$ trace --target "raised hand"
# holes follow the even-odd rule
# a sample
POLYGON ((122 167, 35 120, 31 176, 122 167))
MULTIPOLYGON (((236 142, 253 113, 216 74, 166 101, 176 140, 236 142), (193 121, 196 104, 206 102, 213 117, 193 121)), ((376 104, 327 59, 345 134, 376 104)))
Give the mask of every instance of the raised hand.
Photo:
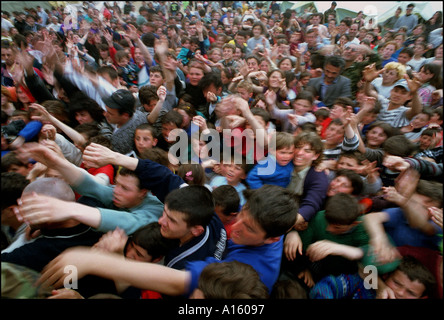
POLYGON ((377 78, 384 70, 385 69, 377 70, 376 71, 375 63, 372 64, 367 66, 366 66, 362 72, 363 78, 366 82, 370 82, 377 78))

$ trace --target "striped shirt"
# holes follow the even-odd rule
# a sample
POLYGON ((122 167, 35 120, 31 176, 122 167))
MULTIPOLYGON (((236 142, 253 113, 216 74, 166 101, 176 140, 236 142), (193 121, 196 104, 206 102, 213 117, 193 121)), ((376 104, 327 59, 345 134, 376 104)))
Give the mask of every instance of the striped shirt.
POLYGON ((357 150, 357 149, 359 145, 359 140, 357 135, 356 134, 350 139, 344 138, 343 142, 339 144, 334 148, 328 149, 324 149, 323 155, 324 155, 323 161, 324 160, 338 160, 339 157, 342 152, 345 151, 357 150))
POLYGON ((378 94, 378 99, 381 104, 381 110, 377 117, 377 120, 385 122, 389 124, 394 128, 398 128, 406 126, 411 122, 406 116, 406 112, 410 109, 408 107, 402 106, 398 108, 392 110, 388 110, 389 104, 390 101, 384 97, 378 94))

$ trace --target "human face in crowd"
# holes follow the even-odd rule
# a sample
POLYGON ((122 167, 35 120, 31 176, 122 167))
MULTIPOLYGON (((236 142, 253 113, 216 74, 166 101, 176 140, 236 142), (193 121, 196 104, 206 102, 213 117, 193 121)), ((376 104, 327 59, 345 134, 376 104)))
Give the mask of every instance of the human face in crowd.
POLYGON ((357 169, 358 165, 358 163, 356 159, 348 157, 343 156, 338 159, 337 164, 336 166, 337 170, 344 169, 352 170, 354 171, 357 169))
POLYGON ((292 66, 291 61, 290 59, 284 59, 281 63, 279 67, 282 71, 290 71, 292 70, 292 66))
POLYGON ((411 59, 411 57, 406 53, 400 53, 398 56, 398 62, 402 64, 402 65, 406 65, 411 59))
POLYGON ((259 70, 264 71, 268 73, 270 71, 270 67, 269 63, 265 60, 261 61, 261 62, 259 66, 259 70))
POLYGON ((125 117, 119 113, 117 109, 113 109, 108 107, 109 106, 105 106, 106 108, 106 112, 105 110, 104 115, 107 120, 110 124, 115 124, 118 126, 120 126, 124 124, 125 122, 125 117))
POLYGON ((333 105, 333 108, 331 109, 329 117, 332 119, 335 119, 342 118, 345 116, 346 112, 345 108, 340 105, 333 105))
POLYGON ((340 67, 336 67, 329 64, 327 64, 324 68, 324 80, 326 84, 331 84, 340 74, 340 67))
POLYGON ((296 146, 295 149, 295 153, 294 157, 293 162, 295 166, 296 167, 301 170, 312 165, 313 161, 314 161, 319 157, 319 153, 317 155, 310 144, 302 144, 304 145, 296 146))
POLYGON ((271 74, 269 78, 269 87, 272 88, 279 88, 281 87, 282 79, 283 79, 281 73, 276 71, 271 74))
POLYGON ((332 124, 330 124, 327 128, 325 132, 325 138, 326 136, 325 142, 326 146, 331 146, 329 147, 335 146, 342 142, 342 141, 344 137, 344 127, 340 125, 332 124))
POLYGON ((182 115, 183 119, 181 126, 182 128, 186 128, 190 125, 191 121, 191 117, 189 115, 186 111, 182 109, 178 109, 176 108, 175 110, 182 115))
POLYGON ((396 270, 385 282, 388 287, 394 292, 396 299, 420 299, 425 291, 425 286, 417 280, 412 281, 403 271, 396 270))
POLYGON ((126 67, 129 63, 129 59, 126 57, 122 57, 118 62, 117 60, 117 64, 121 67, 126 67))
POLYGON ((193 227, 188 226, 185 220, 186 217, 184 213, 177 211, 169 209, 167 204, 165 204, 163 213, 158 222, 161 226, 160 230, 162 236, 168 239, 179 239, 180 243, 183 244, 195 237, 199 235, 197 232, 201 226, 193 227))
MULTIPOLYGON (((345 46, 343 50, 342 57, 345 61, 355 61, 355 60, 359 53, 358 46, 355 44, 349 44, 345 46)), ((342 37, 341 38, 342 40, 342 37)))
POLYGON ((150 75, 150 84, 158 88, 159 87, 164 84, 164 80, 160 72, 151 72, 150 75))
POLYGON ((232 225, 231 232, 231 238, 234 243, 239 245, 256 246, 260 246, 271 242, 266 238, 266 233, 258 223, 250 214, 247 209, 242 209, 236 218, 236 222, 232 225))
POLYGON ((152 256, 148 254, 147 250, 138 245, 131 241, 127 245, 125 257, 132 260, 143 262, 151 262, 153 261, 152 256))
POLYGON ((113 203, 116 207, 121 208, 132 208, 141 204, 144 199, 145 199, 147 191, 139 188, 139 182, 138 178, 129 175, 125 176, 118 174, 115 179, 115 186, 113 190, 113 203))
POLYGON ((13 53, 12 49, 8 48, 3 48, 1 51, 1 58, 8 67, 12 67, 14 65, 15 61, 15 56, 13 53))
POLYGON ((247 101, 249 101, 249 100, 251 97, 252 96, 250 92, 248 92, 248 90, 244 88, 237 88, 237 92, 241 97, 243 99, 247 101))
POLYGON ((421 67, 420 71, 416 74, 419 76, 420 80, 422 83, 426 83, 434 77, 434 74, 432 73, 428 70, 426 71, 424 67, 421 67))
POLYGON ((17 99, 23 103, 26 104, 26 103, 30 103, 30 100, 27 94, 26 94, 19 86, 16 91, 17 95, 17 99))
POLYGON ((245 173, 243 169, 242 170, 242 166, 234 163, 225 163, 222 165, 222 169, 224 173, 224 175, 227 180, 228 184, 232 185, 236 185, 241 182, 242 179, 245 179, 245 173))
POLYGON ((327 197, 331 197, 339 193, 343 193, 350 194, 354 191, 353 190, 352 184, 350 180, 344 176, 338 176, 333 179, 329 185, 327 192, 327 197))
POLYGON ((217 63, 218 61, 222 60, 222 54, 220 50, 218 49, 214 50, 213 50, 209 57, 210 61, 217 63))
POLYGON ((396 49, 395 45, 392 44, 386 45, 382 51, 382 59, 385 60, 389 59, 393 54, 396 50, 396 49))
POLYGON ((256 26, 252 29, 253 35, 255 38, 259 38, 262 34, 262 28, 260 26, 256 26))
POLYGON ((428 115, 423 113, 420 113, 414 117, 410 124, 414 129, 417 129, 422 128, 428 125, 430 121, 430 119, 428 115))
POLYGON ((309 100, 301 99, 297 99, 293 101, 292 105, 296 115, 304 116, 302 115, 304 115, 311 110, 312 110, 313 107, 309 100))
POLYGON ((177 141, 174 139, 173 138, 174 134, 173 136, 172 134, 170 138, 170 134, 174 129, 178 129, 178 127, 173 123, 163 123, 161 127, 161 131, 163 138, 169 143, 173 143, 177 141))
POLYGON ((432 147, 433 137, 426 135, 421 135, 419 139, 419 146, 421 150, 426 150, 432 147))
POLYGON ((144 59, 142 54, 140 48, 135 48, 134 53, 134 59, 136 63, 136 64, 141 65, 144 61, 144 59))
POLYGON ((407 101, 411 99, 411 95, 409 91, 402 87, 396 86, 391 90, 390 97, 390 103, 394 105, 398 105, 400 106, 404 105, 407 101))
POLYGON ((397 35, 394 39, 394 41, 399 45, 397 46, 401 48, 402 46, 403 48, 404 39, 405 38, 401 35, 397 35))
POLYGON ((202 69, 192 67, 192 68, 189 69, 188 77, 191 85, 196 86, 197 86, 199 82, 202 78, 204 75, 204 73, 202 69))
POLYGON ((294 157, 295 149, 293 145, 290 147, 286 147, 278 150, 277 149, 275 153, 276 161, 280 166, 285 166, 292 161, 294 157))
POLYGON ((349 29, 349 30, 348 34, 352 37, 354 38, 357 35, 359 27, 358 24, 352 24, 349 29))
POLYGON ((234 54, 232 50, 230 48, 227 48, 223 49, 223 57, 224 59, 229 61, 233 58, 233 54, 234 54))
POLYGON ((415 45, 413 49, 415 57, 416 56, 422 56, 425 52, 426 51, 423 45, 418 44, 416 45, 415 45))
POLYGON ((318 16, 313 16, 310 21, 310 23, 314 26, 318 26, 320 22, 320 17, 318 16))
POLYGON ((368 131, 366 135, 367 145, 368 147, 373 149, 378 148, 380 148, 383 143, 388 139, 387 135, 381 127, 374 127, 368 131))
POLYGON ((396 70, 392 69, 385 69, 382 74, 382 84, 388 86, 389 86, 395 83, 398 79, 398 74, 396 70))
POLYGON ((91 116, 89 112, 85 110, 82 110, 75 113, 75 118, 76 120, 79 124, 90 123, 94 122, 94 120, 91 116))
POLYGON ((233 54, 233 59, 237 61, 241 59, 243 55, 242 50, 241 48, 236 47, 235 52, 234 56, 233 54))
POLYGON ((248 69, 250 72, 259 71, 259 67, 258 63, 256 59, 249 59, 246 61, 248 69))
POLYGON ((316 33, 311 33, 306 35, 305 39, 309 47, 313 47, 318 43, 316 33))
POLYGON ((157 140, 152 134, 150 130, 146 130, 138 129, 135 131, 135 135, 134 140, 136 149, 139 153, 139 154, 145 150, 150 149, 156 146, 157 142, 157 140))

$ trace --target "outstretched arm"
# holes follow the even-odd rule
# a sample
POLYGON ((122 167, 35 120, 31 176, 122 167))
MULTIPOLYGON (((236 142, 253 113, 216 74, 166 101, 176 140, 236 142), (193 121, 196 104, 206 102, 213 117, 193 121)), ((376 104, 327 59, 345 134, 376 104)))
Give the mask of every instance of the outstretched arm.
POLYGON ((156 291, 165 294, 174 296, 184 294, 188 291, 189 285, 191 281, 191 272, 179 270, 152 263, 140 262, 126 259, 121 255, 111 253, 103 252, 99 250, 81 247, 76 247, 65 251, 49 263, 43 270, 42 275, 38 282, 44 286, 53 286, 58 289, 63 286, 64 280, 67 275, 64 270, 67 265, 74 265, 77 270, 79 278, 89 275, 94 275, 116 281, 121 281, 129 284, 137 288, 156 291))
POLYGON ((136 172, 141 182, 141 188, 151 190, 161 202, 163 202, 167 194, 173 190, 178 188, 185 183, 181 178, 173 173, 166 167, 148 159, 137 159, 113 151, 101 145, 92 143, 85 149, 83 158, 86 164, 92 167, 100 167, 109 164, 125 167, 136 172))

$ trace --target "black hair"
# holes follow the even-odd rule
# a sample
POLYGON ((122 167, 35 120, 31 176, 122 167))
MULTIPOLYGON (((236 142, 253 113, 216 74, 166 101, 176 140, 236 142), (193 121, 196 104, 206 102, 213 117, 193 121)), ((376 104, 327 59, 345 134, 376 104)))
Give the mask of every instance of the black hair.
POLYGON ((21 196, 25 188, 30 182, 26 177, 16 172, 2 172, 1 177, 1 189, 2 193, 1 206, 1 211, 8 207, 13 205, 17 205, 17 201, 21 196))
POLYGON ((230 185, 222 185, 212 191, 213 198, 214 200, 215 206, 221 206, 223 214, 229 216, 231 213, 239 211, 240 199, 239 195, 234 187, 230 185))
POLYGON ((355 196, 348 194, 342 193, 338 193, 327 200, 325 211, 325 218, 329 224, 350 225, 357 219, 360 214, 360 210, 358 202, 355 196))
POLYGON ((160 224, 157 222, 153 222, 138 229, 129 237, 127 242, 125 246, 124 252, 126 253, 128 246, 131 242, 141 247, 146 250, 153 260, 160 258, 164 256, 172 249, 178 246, 179 242, 177 239, 168 239, 162 236, 160 229, 160 224))
POLYGON ((242 210, 248 210, 249 213, 253 218, 261 227, 266 233, 265 237, 275 237, 283 235, 291 229, 295 223, 299 208, 298 202, 296 196, 290 191, 279 186, 273 185, 265 185, 258 189, 248 189, 244 191, 244 195, 247 201, 242 210))
POLYGON ((205 227, 209 224, 214 214, 214 204, 213 197, 210 191, 204 186, 194 185, 176 189, 169 193, 165 199, 165 204, 168 208, 168 210, 180 212, 184 214, 184 220, 187 224, 188 227, 200 225, 205 227))

